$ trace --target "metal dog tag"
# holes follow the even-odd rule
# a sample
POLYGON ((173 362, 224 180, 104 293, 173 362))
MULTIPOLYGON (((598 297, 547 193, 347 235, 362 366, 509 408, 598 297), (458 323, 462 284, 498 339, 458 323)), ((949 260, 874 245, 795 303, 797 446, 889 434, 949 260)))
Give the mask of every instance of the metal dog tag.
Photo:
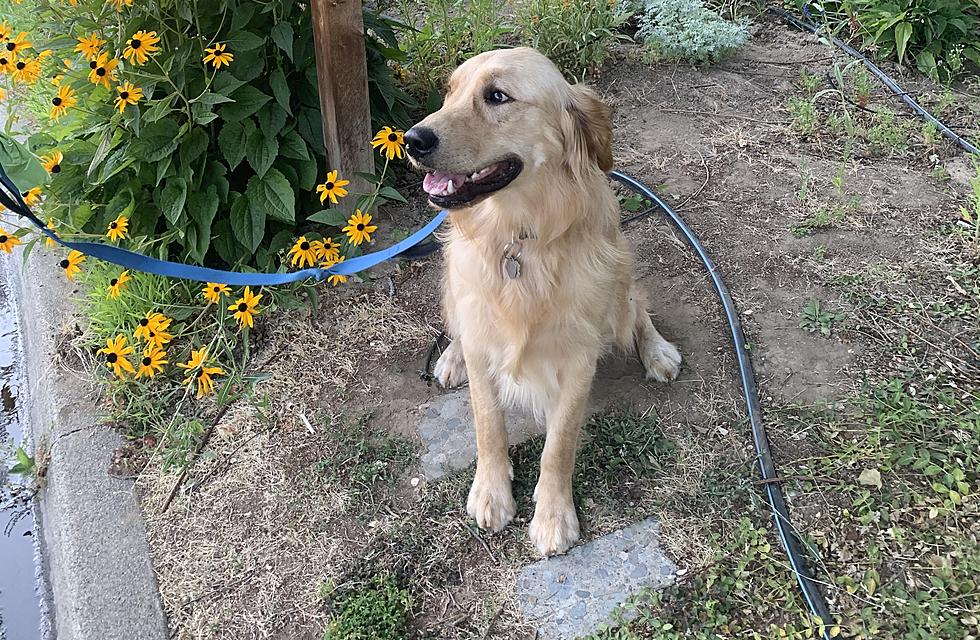
POLYGON ((504 259, 504 272, 507 277, 511 279, 515 279, 519 277, 521 273, 521 265, 518 259, 513 256, 506 256, 504 259))

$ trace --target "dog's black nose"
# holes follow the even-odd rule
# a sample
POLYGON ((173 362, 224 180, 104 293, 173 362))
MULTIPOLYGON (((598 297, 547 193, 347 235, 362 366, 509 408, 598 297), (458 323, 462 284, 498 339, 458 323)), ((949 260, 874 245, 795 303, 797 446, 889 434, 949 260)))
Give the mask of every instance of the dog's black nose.
POLYGON ((435 132, 426 127, 420 127, 416 126, 411 128, 405 133, 404 138, 408 153, 418 158, 433 152, 438 145, 439 139, 435 132))

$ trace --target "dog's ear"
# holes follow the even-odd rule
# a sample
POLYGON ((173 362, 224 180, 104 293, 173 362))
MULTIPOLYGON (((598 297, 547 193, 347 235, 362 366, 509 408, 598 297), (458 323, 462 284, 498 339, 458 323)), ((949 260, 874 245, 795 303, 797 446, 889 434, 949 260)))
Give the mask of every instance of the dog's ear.
POLYGON ((594 163, 605 173, 613 168, 612 147, 612 109, 600 100, 590 88, 584 85, 575 85, 570 87, 568 102, 565 106, 562 121, 568 163, 576 173, 586 170, 588 163, 594 163))

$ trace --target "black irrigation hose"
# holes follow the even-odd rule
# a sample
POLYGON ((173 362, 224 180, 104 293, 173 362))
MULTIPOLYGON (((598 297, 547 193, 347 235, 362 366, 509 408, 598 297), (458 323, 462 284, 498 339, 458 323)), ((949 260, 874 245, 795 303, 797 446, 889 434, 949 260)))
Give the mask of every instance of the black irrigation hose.
MULTIPOLYGON (((778 535, 798 581, 801 590, 812 615, 823 622, 823 639, 830 640, 829 629, 835 624, 818 584, 806 566, 799 541, 793 532, 788 509, 783 496, 778 475, 769 446, 768 438, 762 421, 759 395, 744 336, 733 300, 715 265, 693 232, 678 214, 649 188, 637 180, 617 171, 611 171, 610 177, 625 186, 646 197, 664 212, 676 228, 684 237, 707 269, 723 307, 726 318, 730 327, 755 447, 762 477, 767 493, 778 535)), ((432 361, 446 333, 442 332, 429 350, 425 364, 425 376, 431 380, 432 361)), ((656 209, 654 207, 625 218, 624 224, 648 215, 656 209)), ((433 239, 426 247, 427 255, 439 249, 439 243, 433 239)))
MULTIPOLYGON (((861 53, 837 37, 828 34, 830 39, 834 44, 854 58, 860 61, 890 90, 914 111, 936 127, 948 138, 970 153, 980 155, 980 149, 954 131, 920 105, 894 80, 861 53)), ((820 35, 821 27, 806 19, 795 16, 783 9, 769 5, 768 10, 795 27, 820 35)))

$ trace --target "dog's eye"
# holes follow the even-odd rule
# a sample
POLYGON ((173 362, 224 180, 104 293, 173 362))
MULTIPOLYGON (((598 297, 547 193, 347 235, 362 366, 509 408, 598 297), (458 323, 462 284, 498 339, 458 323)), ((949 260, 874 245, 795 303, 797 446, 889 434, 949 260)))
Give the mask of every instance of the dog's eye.
POLYGON ((491 105, 499 105, 513 100, 508 95, 498 89, 492 88, 488 88, 485 93, 484 98, 487 103, 491 105))

